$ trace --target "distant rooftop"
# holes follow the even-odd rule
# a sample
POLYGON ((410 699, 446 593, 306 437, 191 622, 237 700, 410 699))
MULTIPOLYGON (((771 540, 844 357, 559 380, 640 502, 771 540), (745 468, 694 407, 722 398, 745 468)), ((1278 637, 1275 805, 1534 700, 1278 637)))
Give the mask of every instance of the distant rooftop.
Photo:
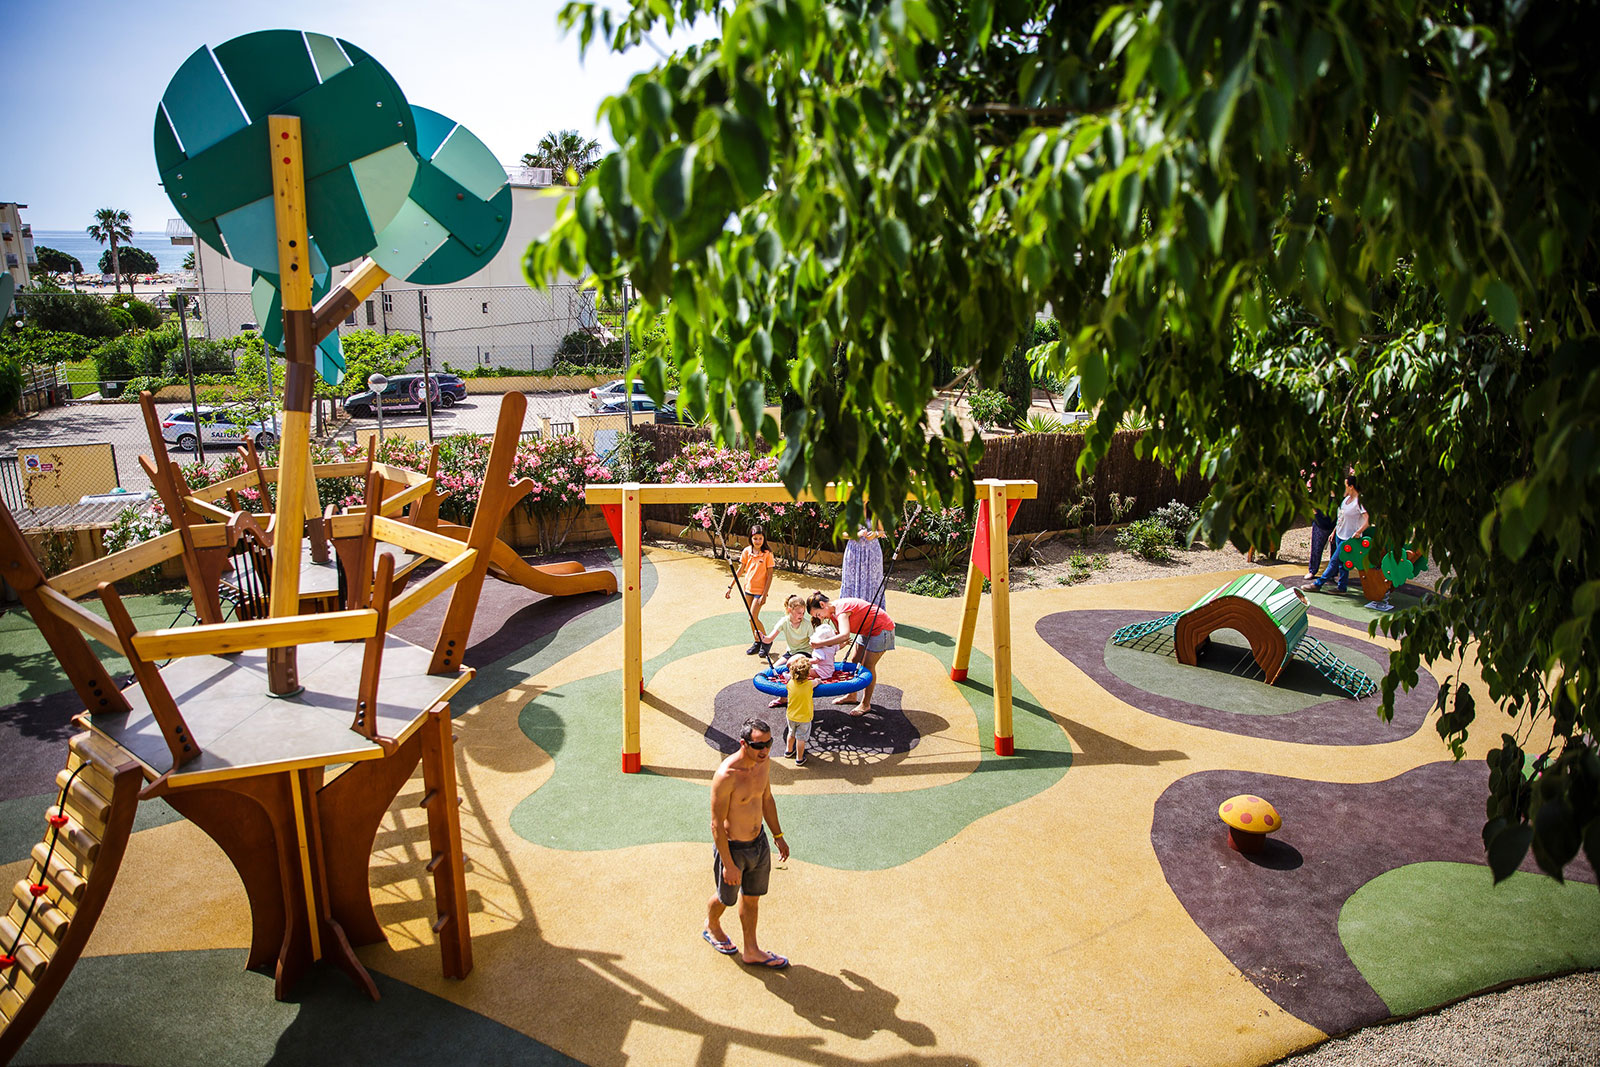
POLYGON ((512 186, 541 188, 552 186, 554 182, 554 173, 551 168, 537 167, 529 167, 519 164, 503 164, 509 182, 512 186))
POLYGON ((194 234, 189 225, 182 218, 169 219, 166 228, 166 235, 172 244, 177 245, 194 244, 194 234))

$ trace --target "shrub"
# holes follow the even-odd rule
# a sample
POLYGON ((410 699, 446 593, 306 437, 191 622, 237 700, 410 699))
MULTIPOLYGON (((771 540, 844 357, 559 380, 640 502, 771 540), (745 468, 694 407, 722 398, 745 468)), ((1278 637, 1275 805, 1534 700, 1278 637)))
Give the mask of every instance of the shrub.
POLYGON ((1198 520, 1198 515, 1192 508, 1174 499, 1161 508, 1156 510, 1152 517, 1172 531, 1175 543, 1186 548, 1189 543, 1189 532, 1198 520))
POLYGON ((576 331, 564 336, 557 350, 557 356, 576 356, 591 364, 608 368, 621 368, 623 364, 623 341, 619 336, 604 342, 598 337, 586 331, 576 331))
POLYGON ((115 333, 122 334, 129 333, 137 327, 135 321, 130 313, 120 308, 111 307, 106 309, 106 313, 115 328, 115 333))
POLYGON ((125 311, 131 318, 136 327, 142 329, 154 329, 162 323, 162 313, 151 304, 130 295, 126 295, 109 301, 109 307, 125 311))
MULTIPOLYGON (((174 528, 160 501, 152 501, 143 507, 131 506, 120 511, 104 534, 102 544, 106 553, 111 554, 163 535, 174 528)), ((118 585, 124 585, 131 591, 142 592, 154 589, 160 581, 160 566, 158 565, 119 581, 118 585)))
POLYGON ((1008 409, 1004 422, 1013 423, 1023 418, 1031 407, 1033 386, 1031 370, 1026 353, 1027 349, 1019 344, 1006 358, 1002 366, 1001 389, 1007 399, 1008 409))
POLYGON ((1026 419, 1019 424, 1017 428, 1022 432, 1035 434, 1068 432, 1068 425, 1057 417, 1041 413, 1030 413, 1026 419))
POLYGON ((1147 518, 1130 523, 1117 533, 1116 540, 1119 547, 1132 554, 1153 562, 1164 562, 1173 559, 1171 549, 1173 534, 1169 528, 1155 519, 1147 518))
POLYGON ((930 571, 913 578, 906 586, 906 591, 915 595, 942 598, 953 596, 960 590, 960 583, 956 577, 950 574, 937 574, 930 571))
POLYGON ((998 426, 1009 421, 1011 409, 1010 401, 1005 394, 997 390, 980 390, 972 395, 967 403, 973 420, 983 426, 998 426))
POLYGON ((15 357, 8 354, 0 354, 0 414, 8 414, 15 409, 20 400, 22 393, 23 378, 20 363, 15 357))
MULTIPOLYGON (((704 505, 691 515, 692 523, 713 534, 718 554, 730 534, 747 531, 751 525, 761 524, 785 568, 805 574, 818 549, 833 542, 833 525, 837 511, 833 505, 814 503, 756 502, 743 504, 704 505)), ((777 460, 770 456, 755 457, 747 453, 716 447, 711 441, 695 442, 655 468, 660 482, 767 482, 776 481, 777 460)))
POLYGON ((160 359, 154 355, 151 345, 146 336, 123 335, 104 342, 96 348, 92 356, 101 382, 120 382, 143 376, 159 376, 162 370, 160 359))
POLYGON ((564 436, 535 440, 524 440, 519 443, 512 471, 513 480, 531 479, 535 486, 521 504, 538 525, 542 551, 547 554, 557 551, 564 544, 579 514, 578 507, 584 502, 586 482, 611 482, 612 473, 578 436, 564 436))
POLYGON ((953 576, 964 565, 970 553, 976 525, 975 509, 971 512, 959 506, 941 509, 924 508, 916 514, 916 520, 909 534, 909 543, 922 549, 929 573, 942 576, 953 576))
POLYGON ((98 298, 88 294, 32 293, 17 295, 17 305, 23 316, 32 327, 42 331, 58 331, 72 333, 91 338, 110 338, 123 330, 112 316, 107 306, 98 298))

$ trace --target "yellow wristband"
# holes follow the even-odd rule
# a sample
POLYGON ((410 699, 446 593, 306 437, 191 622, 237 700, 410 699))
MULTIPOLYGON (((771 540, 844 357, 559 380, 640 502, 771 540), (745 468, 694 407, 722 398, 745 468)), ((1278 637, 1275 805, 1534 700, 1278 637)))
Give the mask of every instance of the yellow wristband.
POLYGON ((774 838, 782 838, 785 836, 782 832, 778 832, 774 834, 774 838))

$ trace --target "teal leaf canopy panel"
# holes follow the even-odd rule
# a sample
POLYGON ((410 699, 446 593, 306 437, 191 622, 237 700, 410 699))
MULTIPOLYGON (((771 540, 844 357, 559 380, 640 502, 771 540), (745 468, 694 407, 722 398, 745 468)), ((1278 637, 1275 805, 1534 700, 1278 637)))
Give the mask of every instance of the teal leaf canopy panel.
MULTIPOLYGON (((458 122, 427 109, 411 107, 390 75, 364 51, 342 39, 302 31, 272 30, 248 34, 190 55, 169 83, 155 117, 155 149, 158 168, 171 201, 196 234, 220 253, 253 268, 252 303, 266 344, 281 350, 283 334, 274 194, 265 117, 278 114, 300 117, 314 300, 331 291, 329 266, 370 256, 390 275, 424 286, 466 279, 489 262, 505 242, 512 215, 512 196, 504 169, 484 143, 458 122)), ((345 364, 336 332, 319 343, 316 360, 318 374, 332 385, 341 381, 345 364)))
POLYGON ((322 35, 289 30, 269 30, 244 35, 213 48, 201 47, 183 63, 165 90, 155 118, 155 155, 162 182, 179 213, 199 237, 224 254, 261 272, 277 272, 278 256, 267 115, 280 114, 300 117, 308 231, 329 263, 341 263, 366 256, 406 202, 417 168, 417 130, 408 104, 394 79, 371 57, 351 43, 322 35))
POLYGON ((490 149, 467 128, 429 109, 413 106, 419 163, 409 196, 392 223, 379 234, 372 258, 391 275, 418 284, 433 285, 462 280, 485 266, 500 249, 508 232, 512 213, 512 197, 506 173, 490 149))
MULTIPOLYGON (((264 342, 271 350, 283 350, 283 325, 280 283, 278 274, 255 271, 252 276, 251 303, 264 342)), ((334 330, 319 342, 315 356, 316 370, 321 378, 331 384, 339 384, 346 365, 338 332, 334 330)), ((321 258, 315 242, 310 243, 311 259, 314 267, 312 292, 313 302, 319 301, 331 291, 331 271, 321 258)))

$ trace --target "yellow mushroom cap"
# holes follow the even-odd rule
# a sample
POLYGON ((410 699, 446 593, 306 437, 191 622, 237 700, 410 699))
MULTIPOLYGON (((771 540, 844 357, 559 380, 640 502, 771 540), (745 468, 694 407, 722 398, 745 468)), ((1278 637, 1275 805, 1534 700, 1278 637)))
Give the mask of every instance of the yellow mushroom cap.
POLYGON ((1239 795, 1226 800, 1219 806, 1218 815, 1230 828, 1253 833, 1271 833, 1281 828, 1281 818, 1272 805, 1262 798, 1252 795, 1239 795))

